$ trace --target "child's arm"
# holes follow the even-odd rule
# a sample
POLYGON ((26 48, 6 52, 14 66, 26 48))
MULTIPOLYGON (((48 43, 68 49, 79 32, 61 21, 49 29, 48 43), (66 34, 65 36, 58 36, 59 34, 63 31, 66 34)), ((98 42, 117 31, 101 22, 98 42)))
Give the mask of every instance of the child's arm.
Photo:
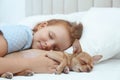
POLYGON ((4 56, 7 52, 7 43, 2 34, 0 34, 0 57, 4 56))
POLYGON ((3 74, 5 72, 10 72, 15 73, 20 71, 26 67, 27 67, 28 63, 25 61, 23 60, 25 59, 21 59, 17 58, 19 59, 13 58, 8 58, 0 57, 0 74, 3 74))
MULTIPOLYGON (((18 58, 14 55, 12 54, 16 54, 14 53, 9 54, 13 56, 9 57, 0 57, 0 74, 3 74, 4 72, 8 72, 8 71, 13 73, 20 72, 26 69, 30 69, 36 67, 34 68, 39 68, 39 73, 54 73, 56 70, 57 65, 58 67, 58 63, 47 57, 46 56, 46 55, 41 53, 41 57, 40 55, 39 58, 35 59, 37 58, 28 59, 24 58, 18 58)), ((19 52, 16 53, 18 54, 19 54, 19 52)), ((20 55, 16 55, 18 56, 20 55)))

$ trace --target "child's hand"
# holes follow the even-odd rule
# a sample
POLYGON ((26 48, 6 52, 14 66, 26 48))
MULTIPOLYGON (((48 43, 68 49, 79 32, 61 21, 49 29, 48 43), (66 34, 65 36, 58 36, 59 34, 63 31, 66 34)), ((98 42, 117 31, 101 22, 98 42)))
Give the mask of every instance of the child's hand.
POLYGON ((46 72, 49 73, 55 73, 56 72, 56 68, 58 65, 58 63, 51 59, 45 56, 42 56, 41 59, 41 63, 40 61, 41 65, 41 71, 45 72, 46 74, 46 72))
POLYGON ((30 66, 33 66, 34 64, 34 69, 36 70, 33 70, 39 73, 55 73, 56 72, 56 68, 58 65, 59 64, 55 61, 47 57, 46 55, 42 54, 40 55, 42 56, 40 56, 36 58, 36 57, 29 61, 30 66))

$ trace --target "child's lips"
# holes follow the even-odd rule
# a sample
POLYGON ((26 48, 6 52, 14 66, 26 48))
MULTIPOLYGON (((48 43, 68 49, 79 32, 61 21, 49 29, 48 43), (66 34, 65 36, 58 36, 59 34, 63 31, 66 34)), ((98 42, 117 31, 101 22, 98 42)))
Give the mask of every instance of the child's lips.
POLYGON ((40 49, 45 50, 46 50, 46 47, 45 46, 41 44, 41 43, 40 41, 39 47, 40 49))
POLYGON ((38 48, 44 50, 51 50, 46 46, 42 45, 42 43, 40 41, 39 44, 38 48))
POLYGON ((39 48, 42 49, 43 49, 43 47, 40 41, 39 48))

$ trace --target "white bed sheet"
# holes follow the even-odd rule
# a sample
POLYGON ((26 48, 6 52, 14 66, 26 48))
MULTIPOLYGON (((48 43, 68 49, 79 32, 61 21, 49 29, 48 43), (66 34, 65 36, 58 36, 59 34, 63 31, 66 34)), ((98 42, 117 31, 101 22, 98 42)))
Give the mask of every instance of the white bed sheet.
MULTIPOLYGON (((120 80, 120 59, 111 59, 106 61, 105 61, 95 65, 94 70, 89 73, 83 73, 71 72, 68 74, 64 74, 64 73, 60 75, 50 74, 35 74, 35 75, 30 77, 20 76, 16 76, 12 79, 10 80, 120 80)), ((6 79, 0 78, 0 80, 9 80, 7 79, 6 79)))

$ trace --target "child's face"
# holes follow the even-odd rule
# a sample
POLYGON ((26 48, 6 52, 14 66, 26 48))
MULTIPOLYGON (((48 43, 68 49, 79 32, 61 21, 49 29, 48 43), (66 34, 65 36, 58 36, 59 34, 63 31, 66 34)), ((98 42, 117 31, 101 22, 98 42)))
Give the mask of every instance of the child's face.
POLYGON ((70 37, 68 32, 66 28, 64 26, 60 25, 55 25, 51 26, 45 26, 40 28, 42 29, 38 29, 34 34, 32 48, 46 50, 62 50, 62 51, 66 49, 71 45, 70 41, 70 37))

